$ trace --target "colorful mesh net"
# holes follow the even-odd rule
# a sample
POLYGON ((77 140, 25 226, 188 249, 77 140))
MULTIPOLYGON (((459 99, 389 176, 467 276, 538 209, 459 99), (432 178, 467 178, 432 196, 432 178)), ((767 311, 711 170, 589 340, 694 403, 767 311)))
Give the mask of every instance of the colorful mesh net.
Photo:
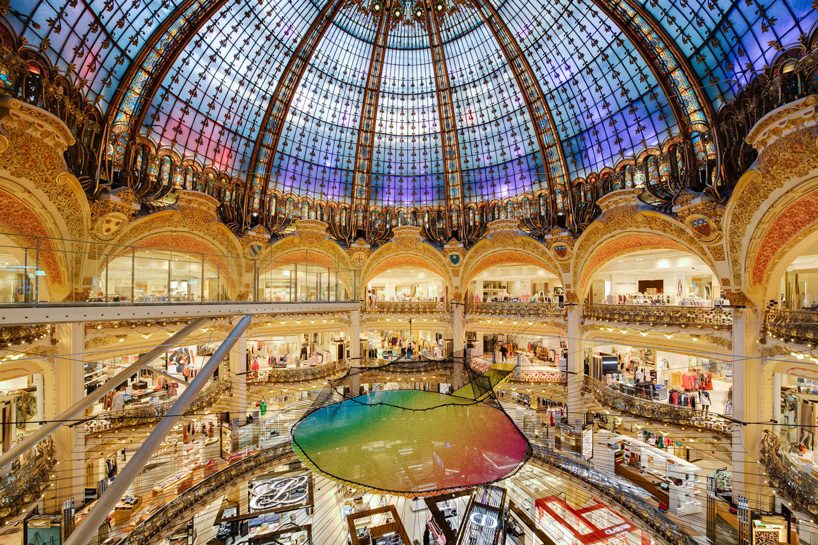
MULTIPOLYGON (((406 389, 380 391, 354 397, 341 395, 345 391, 357 392, 361 377, 372 370, 353 369, 340 379, 333 382, 310 412, 295 425, 292 432, 293 451, 309 466, 332 479, 372 490, 410 496, 430 495, 492 482, 508 477, 524 464, 530 453, 530 446, 526 438, 496 401, 492 388, 507 376, 511 369, 494 370, 486 375, 469 374, 470 382, 452 394, 406 389)), ((428 362, 402 363, 380 367, 378 371, 390 374, 422 372, 428 362)))

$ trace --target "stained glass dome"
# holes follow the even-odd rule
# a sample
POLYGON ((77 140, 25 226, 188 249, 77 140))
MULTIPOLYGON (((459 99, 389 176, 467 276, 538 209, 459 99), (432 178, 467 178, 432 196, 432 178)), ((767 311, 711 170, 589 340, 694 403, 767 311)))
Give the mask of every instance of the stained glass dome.
POLYGON ((257 210, 269 191, 367 207, 464 207, 474 203, 545 191, 559 208, 570 185, 681 138, 699 145, 698 157, 714 154, 709 135, 715 111, 775 59, 781 48, 796 45, 813 31, 817 16, 809 0, 524 0, 127 0, 12 0, 9 16, 14 31, 52 56, 56 65, 74 75, 106 115, 114 134, 123 136, 115 155, 130 141, 148 141, 154 150, 167 150, 173 158, 244 182, 250 189, 235 190, 257 210))

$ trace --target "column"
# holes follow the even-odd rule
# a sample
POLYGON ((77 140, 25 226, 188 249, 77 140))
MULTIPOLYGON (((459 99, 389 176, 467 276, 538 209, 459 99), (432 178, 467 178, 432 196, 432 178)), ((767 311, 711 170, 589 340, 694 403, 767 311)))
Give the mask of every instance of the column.
MULTIPOLYGON (((568 421, 570 425, 582 425, 587 404, 582 391, 584 380, 584 352, 582 340, 582 329, 581 325, 582 305, 578 302, 566 304, 567 311, 566 328, 568 357, 566 369, 567 373, 567 404, 568 421)), ((568 295, 567 300, 577 299, 568 295)))
POLYGON ((759 336, 762 315, 754 308, 733 308, 733 402, 734 418, 738 421, 750 424, 734 424, 733 429, 732 454, 733 468, 733 492, 747 497, 752 508, 767 510, 771 507, 772 496, 764 483, 764 468, 760 462, 760 447, 763 426, 753 423, 769 421, 772 417, 772 375, 770 369, 765 369, 764 359, 759 355, 757 340, 759 336))
POLYGON ((241 426, 246 422, 246 416, 249 409, 247 391, 247 373, 248 369, 247 360, 247 339, 246 335, 242 335, 230 350, 229 355, 229 366, 231 386, 231 395, 229 396, 228 409, 230 413, 231 419, 238 418, 241 426))
MULTIPOLYGON (((56 346, 56 354, 52 360, 54 375, 54 385, 45 385, 52 394, 45 397, 51 399, 46 411, 46 417, 53 417, 77 403, 84 397, 84 325, 80 323, 57 324, 55 331, 55 335, 59 342, 56 346)), ((84 503, 85 489, 85 461, 86 454, 85 429, 83 425, 71 426, 61 426, 52 436, 55 443, 57 460, 55 486, 48 495, 46 506, 48 512, 60 512, 64 501, 73 499, 77 508, 84 503)))
POLYGON ((361 329, 360 310, 354 310, 350 312, 350 327, 349 331, 350 353, 350 372, 349 376, 350 382, 350 395, 354 397, 360 394, 361 381, 360 380, 360 370, 354 368, 362 366, 361 353, 361 329))
POLYGON ((465 345, 464 304, 459 301, 453 301, 451 306, 452 310, 453 351, 456 357, 462 357, 463 355, 465 345))
POLYGON ((352 361, 351 365, 359 365, 361 354, 361 344, 360 340, 361 334, 361 329, 360 310, 352 310, 350 314, 349 343, 350 341, 350 358, 352 361))
POLYGON ((452 301, 452 325, 453 337, 452 341, 453 355, 453 386, 456 390, 466 383, 466 367, 469 363, 465 360, 468 356, 465 350, 465 327, 464 304, 459 301, 452 301))

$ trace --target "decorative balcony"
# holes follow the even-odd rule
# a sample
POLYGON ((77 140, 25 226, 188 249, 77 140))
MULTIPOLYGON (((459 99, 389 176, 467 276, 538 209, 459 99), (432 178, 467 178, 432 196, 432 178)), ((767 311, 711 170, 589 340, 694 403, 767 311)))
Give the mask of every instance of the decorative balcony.
POLYGON ((8 326, 0 327, 0 348, 7 348, 23 344, 30 344, 43 339, 51 334, 51 326, 44 324, 36 324, 32 325, 26 325, 8 326))
POLYGON ((607 496, 609 500, 625 508, 649 528, 665 539, 669 545, 693 545, 697 542, 689 537, 683 527, 655 508, 646 499, 647 493, 635 486, 620 479, 603 473, 595 469, 585 460, 564 454, 541 444, 532 443, 532 459, 538 462, 549 465, 567 473, 575 478, 583 481, 607 496))
POLYGON ((267 472, 276 465, 296 459, 289 442, 271 448, 259 451, 237 461, 201 481, 163 505, 136 526, 121 543, 121 545, 143 545, 159 543, 164 534, 177 527, 185 521, 184 514, 193 508, 200 507, 217 494, 223 494, 227 487, 241 479, 248 479, 257 474, 267 472))
POLYGON ((425 314, 436 314, 448 311, 448 303, 437 301, 377 301, 368 304, 363 308, 363 312, 370 313, 395 314, 406 314, 410 315, 425 314))
POLYGON ((583 390, 593 395, 594 399, 601 404, 618 411, 654 421, 659 421, 680 426, 687 426, 719 434, 728 437, 732 435, 732 419, 711 413, 706 416, 699 412, 690 408, 641 398, 622 393, 609 387, 602 382, 586 376, 583 390))
POLYGON ((766 470, 769 484, 794 504, 793 509, 802 511, 814 515, 818 515, 818 477, 810 470, 801 470, 786 451, 777 435, 765 429, 761 445, 761 458, 766 470))
POLYGON ((281 384, 303 382, 326 378, 342 372, 348 369, 348 362, 344 360, 340 360, 310 367, 288 368, 276 368, 259 372, 258 377, 251 378, 247 381, 252 384, 281 384))
POLYGON ((467 302, 465 310, 466 314, 476 314, 498 316, 515 316, 561 318, 566 316, 566 308, 558 305, 545 303, 491 302, 467 302))
MULTIPOLYGON (((127 407, 120 411, 112 411, 93 417, 84 423, 85 432, 89 434, 98 433, 125 428, 150 424, 159 420, 166 415, 176 402, 176 399, 171 399, 155 405, 145 404, 137 406, 127 407)), ((206 386, 193 402, 188 410, 189 413, 194 413, 211 408, 219 399, 223 395, 230 390, 230 378, 220 378, 206 386)))
POLYGON ((584 319, 589 320, 630 324, 639 324, 649 326, 663 325, 668 326, 677 326, 685 328, 727 329, 732 327, 732 310, 728 307, 663 306, 659 305, 602 305, 587 306, 584 310, 584 319))
POLYGON ((5 524, 20 513, 27 505, 38 499, 53 479, 52 473, 55 463, 55 448, 52 440, 49 436, 24 454, 18 467, 0 479, 0 524, 5 524))
POLYGON ((775 309, 769 309, 766 314, 765 325, 767 333, 784 341, 812 345, 818 343, 818 311, 775 309))

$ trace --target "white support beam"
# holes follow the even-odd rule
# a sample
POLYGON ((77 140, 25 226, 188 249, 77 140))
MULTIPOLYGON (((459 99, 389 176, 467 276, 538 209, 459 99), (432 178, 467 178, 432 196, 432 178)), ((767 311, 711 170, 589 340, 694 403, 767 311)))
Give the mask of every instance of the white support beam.
POLYGON ((245 333, 252 321, 252 316, 247 315, 242 318, 204 366, 185 391, 181 393, 178 399, 166 416, 162 418, 154 429, 93 507, 74 532, 65 540, 65 545, 87 545, 95 540, 99 527, 121 498, 152 456, 154 451, 165 439, 176 424, 188 410, 195 398, 201 391, 239 338, 245 333))
POLYGON ((126 380, 132 375, 167 351, 178 346, 181 342, 204 323, 208 320, 203 318, 191 323, 145 354, 94 391, 25 438, 25 439, 0 456, 0 468, 10 463, 34 446, 38 442, 65 424, 70 423, 114 388, 126 380))
POLYGON ((167 319, 172 320, 205 317, 213 318, 242 315, 273 314, 299 314, 341 312, 348 312, 360 309, 360 302, 301 302, 297 303, 223 303, 201 304, 157 304, 123 305, 115 304, 105 305, 77 304, 73 306, 9 307, 0 309, 0 326, 75 322, 167 319))

